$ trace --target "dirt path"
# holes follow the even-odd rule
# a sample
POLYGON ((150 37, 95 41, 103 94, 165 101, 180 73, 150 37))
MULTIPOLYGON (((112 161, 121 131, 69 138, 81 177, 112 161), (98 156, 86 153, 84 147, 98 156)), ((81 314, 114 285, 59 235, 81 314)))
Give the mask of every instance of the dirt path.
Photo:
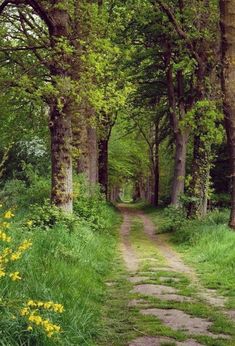
POLYGON ((133 249, 131 245, 131 243, 129 239, 129 235, 131 227, 133 217, 136 213, 131 212, 131 210, 123 206, 121 207, 120 205, 120 209, 122 213, 123 217, 123 222, 121 228, 121 240, 122 240, 121 244, 121 248, 126 267, 131 272, 136 272, 138 269, 138 259, 137 255, 133 249))
POLYGON ((129 305, 130 311, 134 311, 140 332, 140 336, 129 342, 128 346, 149 346, 168 345, 187 346, 214 345, 218 346, 235 345, 233 337, 224 329, 227 311, 225 309, 225 298, 217 295, 215 291, 206 289, 201 284, 195 271, 184 263, 180 256, 168 243, 165 235, 155 235, 155 227, 150 218, 141 211, 121 205, 119 207, 124 219, 121 229, 121 249, 126 267, 129 273, 129 280, 133 286, 130 295, 129 305), (133 231, 133 226, 136 222, 137 231, 133 231))

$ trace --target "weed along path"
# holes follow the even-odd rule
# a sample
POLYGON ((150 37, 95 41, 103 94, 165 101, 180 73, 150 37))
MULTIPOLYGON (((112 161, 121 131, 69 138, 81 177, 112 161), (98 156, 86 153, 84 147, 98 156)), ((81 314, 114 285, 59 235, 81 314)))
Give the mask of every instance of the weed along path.
POLYGON ((169 244, 165 235, 156 235, 154 223, 142 211, 121 204, 119 208, 123 216, 123 223, 121 229, 121 243, 120 247, 126 270, 122 270, 117 274, 109 288, 110 300, 109 329, 111 325, 112 335, 101 345, 152 346, 170 345, 193 346, 207 345, 212 346, 220 346, 235 345, 235 326, 225 309, 225 299, 216 295, 216 292, 203 288, 194 270, 184 263, 179 254, 175 252, 169 244))

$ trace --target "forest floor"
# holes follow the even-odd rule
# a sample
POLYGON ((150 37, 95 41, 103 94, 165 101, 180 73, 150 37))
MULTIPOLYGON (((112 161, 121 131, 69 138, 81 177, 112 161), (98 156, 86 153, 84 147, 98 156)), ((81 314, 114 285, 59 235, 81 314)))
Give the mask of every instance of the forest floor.
POLYGON ((184 263, 183 259, 170 244, 168 234, 156 234, 156 227, 148 216, 142 211, 127 205, 120 205, 119 208, 123 216, 123 223, 121 228, 120 241, 121 258, 117 262, 117 267, 114 274, 107 283, 108 287, 108 302, 104 316, 106 332, 105 338, 97 344, 102 345, 154 346, 172 345, 193 346, 207 345, 216 346, 235 345, 235 315, 234 311, 226 309, 226 298, 217 294, 216 290, 206 289, 201 283, 199 277, 193 269, 184 263))

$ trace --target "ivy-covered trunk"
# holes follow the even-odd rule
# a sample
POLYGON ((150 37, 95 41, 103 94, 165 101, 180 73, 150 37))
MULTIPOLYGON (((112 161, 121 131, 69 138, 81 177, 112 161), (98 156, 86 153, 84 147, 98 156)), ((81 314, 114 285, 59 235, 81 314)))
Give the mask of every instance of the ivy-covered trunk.
POLYGON ((55 1, 55 6, 51 9, 49 13, 45 13, 48 17, 50 21, 49 30, 51 45, 53 51, 50 63, 50 70, 52 78, 52 84, 56 93, 48 99, 50 110, 50 122, 49 124, 51 136, 51 152, 52 174, 52 185, 51 194, 52 202, 62 210, 66 212, 72 213, 73 209, 73 192, 72 169, 72 155, 71 151, 72 139, 72 127, 71 120, 75 102, 68 92, 63 91, 64 85, 69 85, 72 89, 73 66, 70 54, 66 52, 66 49, 61 49, 61 41, 65 44, 70 44, 70 17, 67 9, 60 9, 58 5, 59 1, 55 1))
POLYGON ((63 211, 71 213, 73 210, 73 194, 72 171, 71 141, 72 141, 71 115, 68 106, 64 106, 63 110, 58 110, 58 106, 54 103, 50 108, 50 121, 51 143, 51 151, 52 173, 52 189, 51 196, 53 204, 54 204, 63 210, 63 211))
POLYGON ((231 214, 229 223, 231 228, 235 229, 235 64, 234 66, 235 58, 235 0, 220 0, 221 20, 222 44, 222 64, 223 68, 222 81, 222 88, 224 95, 224 106, 225 124, 227 135, 230 160, 230 165, 231 185, 232 189, 231 200, 231 214))
POLYGON ((199 136, 195 136, 194 139, 193 164, 192 165, 192 178, 190 184, 189 190, 189 194, 190 200, 188 210, 188 217, 202 217, 206 215, 207 211, 208 198, 210 178, 211 161, 211 145, 203 141, 199 136))
POLYGON ((196 94, 194 108, 194 122, 193 126, 194 142, 193 159, 191 171, 191 180, 189 190, 189 198, 190 198, 188 210, 188 217, 202 217, 207 214, 207 210, 210 180, 210 173, 212 161, 211 145, 213 141, 213 138, 211 138, 209 121, 210 120, 207 115, 207 108, 209 107, 206 100, 207 92, 206 84, 207 72, 207 61, 205 56, 201 53, 201 58, 198 62, 196 74, 197 79, 195 92, 196 94))

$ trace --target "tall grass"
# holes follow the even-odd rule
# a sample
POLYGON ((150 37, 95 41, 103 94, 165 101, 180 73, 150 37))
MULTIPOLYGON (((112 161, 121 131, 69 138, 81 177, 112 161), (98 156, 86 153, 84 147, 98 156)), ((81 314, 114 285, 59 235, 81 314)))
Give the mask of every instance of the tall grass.
MULTIPOLYGON (((0 345, 8 346, 23 345, 33 346, 70 345, 95 345, 95 340, 103 330, 101 321, 102 307, 106 293, 106 279, 113 267, 117 241, 117 228, 120 222, 120 216, 113 207, 108 205, 98 191, 94 191, 93 196, 80 194, 81 200, 75 203, 75 216, 71 218, 62 218, 61 214, 53 210, 48 210, 49 206, 37 200, 38 205, 33 208, 25 209, 25 200, 28 196, 15 196, 19 206, 11 228, 8 231, 17 245, 24 239, 31 239, 33 246, 16 265, 16 270, 20 272, 22 280, 16 282, 0 279, 0 330, 0 345), (53 323, 60 325, 62 332, 50 339, 42 330, 35 328, 31 331, 27 331, 27 325, 24 319, 20 316, 19 312, 25 302, 31 299, 38 301, 51 301, 64 305, 64 314, 53 316, 53 323), (29 219, 35 221, 31 228, 25 225, 29 219), (52 217, 55 222, 49 222, 52 217)), ((4 194, 8 205, 12 200, 12 194, 4 194)), ((29 205, 32 199, 29 191, 29 205)), ((11 185, 8 191, 15 188, 11 185)))

